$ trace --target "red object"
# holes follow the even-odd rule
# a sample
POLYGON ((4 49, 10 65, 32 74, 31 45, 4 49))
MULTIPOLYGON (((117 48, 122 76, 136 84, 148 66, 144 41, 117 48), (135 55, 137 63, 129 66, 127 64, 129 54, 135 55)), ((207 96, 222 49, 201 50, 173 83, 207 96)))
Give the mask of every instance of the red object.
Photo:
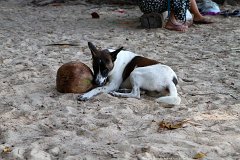
POLYGON ((117 12, 121 13, 125 13, 125 10, 121 9, 118 9, 117 12))
POLYGON ((100 18, 99 14, 95 12, 93 12, 92 14, 91 12, 92 18, 98 19, 99 18, 100 18))

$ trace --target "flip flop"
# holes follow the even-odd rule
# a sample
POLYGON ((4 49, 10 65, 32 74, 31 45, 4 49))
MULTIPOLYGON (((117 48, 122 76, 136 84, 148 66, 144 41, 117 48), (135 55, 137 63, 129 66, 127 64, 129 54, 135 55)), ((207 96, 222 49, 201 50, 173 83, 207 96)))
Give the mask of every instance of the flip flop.
POLYGON ((235 10, 232 12, 228 11, 230 10, 226 10, 221 12, 220 11, 220 15, 222 15, 226 17, 231 16, 236 17, 240 17, 240 10, 235 10))
POLYGON ((205 18, 204 19, 198 20, 197 21, 193 20, 193 23, 196 24, 208 24, 215 23, 205 18))
POLYGON ((221 15, 225 16, 225 17, 229 16, 230 11, 228 10, 223 10, 225 11, 221 11, 220 14, 221 15))
POLYGON ((234 10, 230 15, 230 16, 239 17, 240 17, 240 10, 234 10))

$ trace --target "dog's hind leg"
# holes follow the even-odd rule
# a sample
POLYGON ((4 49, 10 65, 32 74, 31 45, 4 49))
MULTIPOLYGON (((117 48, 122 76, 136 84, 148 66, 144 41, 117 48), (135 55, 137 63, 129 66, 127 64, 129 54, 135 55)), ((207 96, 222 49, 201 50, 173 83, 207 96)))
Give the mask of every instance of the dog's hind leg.
POLYGON ((136 86, 134 87, 133 88, 130 93, 125 93, 117 92, 113 91, 115 92, 110 92, 111 95, 119 97, 132 98, 140 98, 140 88, 136 86))
POLYGON ((164 103, 172 105, 179 105, 181 101, 181 99, 178 95, 177 93, 177 89, 174 83, 172 82, 168 85, 169 95, 169 96, 160 97, 157 99, 155 100, 159 103, 164 103))
POLYGON ((140 98, 140 94, 141 78, 138 74, 136 71, 136 73, 132 72, 130 76, 130 81, 132 88, 131 92, 127 93, 113 92, 110 93, 111 95, 121 97, 136 98, 140 98))

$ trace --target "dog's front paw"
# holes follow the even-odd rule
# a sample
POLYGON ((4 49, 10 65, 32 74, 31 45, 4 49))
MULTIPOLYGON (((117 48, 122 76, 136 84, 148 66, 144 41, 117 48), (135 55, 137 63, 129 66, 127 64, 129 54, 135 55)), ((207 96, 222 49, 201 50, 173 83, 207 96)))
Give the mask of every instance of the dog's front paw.
POLYGON ((77 98, 78 101, 86 101, 90 99, 91 98, 85 95, 79 95, 77 98))

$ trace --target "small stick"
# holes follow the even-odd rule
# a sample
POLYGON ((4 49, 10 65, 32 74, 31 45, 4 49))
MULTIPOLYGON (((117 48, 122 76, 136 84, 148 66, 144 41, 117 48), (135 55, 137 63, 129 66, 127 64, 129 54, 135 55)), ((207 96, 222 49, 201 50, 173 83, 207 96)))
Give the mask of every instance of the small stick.
POLYGON ((239 99, 237 98, 230 93, 187 93, 192 96, 201 95, 208 95, 217 94, 228 95, 237 100, 239 99))
POLYGON ((182 78, 183 81, 186 82, 195 82, 193 80, 189 80, 189 79, 182 78))
POLYGON ((64 43, 55 43, 51 44, 47 44, 46 46, 80 46, 78 44, 64 43))

